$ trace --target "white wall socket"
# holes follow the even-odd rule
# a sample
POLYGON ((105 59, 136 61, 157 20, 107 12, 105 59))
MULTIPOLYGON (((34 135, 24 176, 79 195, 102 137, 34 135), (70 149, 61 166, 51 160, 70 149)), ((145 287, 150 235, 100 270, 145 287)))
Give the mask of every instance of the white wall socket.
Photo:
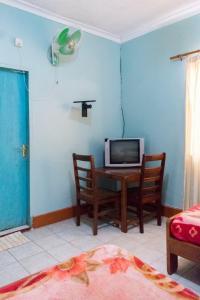
POLYGON ((19 38, 15 38, 15 47, 22 48, 23 46, 23 40, 19 38))

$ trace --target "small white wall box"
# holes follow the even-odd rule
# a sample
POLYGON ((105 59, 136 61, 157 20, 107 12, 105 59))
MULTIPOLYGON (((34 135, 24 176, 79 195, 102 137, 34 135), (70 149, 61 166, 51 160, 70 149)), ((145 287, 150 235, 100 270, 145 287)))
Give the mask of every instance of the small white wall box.
POLYGON ((20 38, 15 38, 15 47, 22 48, 23 46, 23 40, 20 38))

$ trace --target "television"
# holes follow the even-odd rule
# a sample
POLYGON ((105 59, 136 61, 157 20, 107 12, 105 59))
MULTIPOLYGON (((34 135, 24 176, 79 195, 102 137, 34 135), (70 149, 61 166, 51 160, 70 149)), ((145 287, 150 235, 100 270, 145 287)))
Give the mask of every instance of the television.
POLYGON ((130 167, 141 166, 142 162, 142 158, 144 153, 144 139, 142 138, 125 138, 121 139, 105 139, 105 167, 130 167))

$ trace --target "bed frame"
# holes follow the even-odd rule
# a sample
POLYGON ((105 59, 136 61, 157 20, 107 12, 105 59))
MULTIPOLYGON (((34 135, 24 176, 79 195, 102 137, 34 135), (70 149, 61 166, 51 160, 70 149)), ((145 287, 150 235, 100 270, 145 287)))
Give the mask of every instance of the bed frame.
POLYGON ((170 227, 170 225, 172 221, 176 216, 176 215, 167 220, 166 229, 167 249, 167 271, 170 275, 176 272, 178 267, 178 256, 180 256, 187 259, 195 262, 198 263, 200 262, 200 246, 190 243, 178 240, 171 236, 170 227))

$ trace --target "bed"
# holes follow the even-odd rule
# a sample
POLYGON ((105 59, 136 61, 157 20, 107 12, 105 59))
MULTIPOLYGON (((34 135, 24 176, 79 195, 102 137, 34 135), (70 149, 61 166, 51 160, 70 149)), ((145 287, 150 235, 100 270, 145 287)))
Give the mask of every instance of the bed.
POLYGON ((176 282, 166 276, 161 274, 153 268, 146 264, 136 257, 132 255, 125 250, 113 245, 105 245, 84 253, 77 257, 74 257, 67 261, 43 271, 2 288, 0 288, 0 300, 10 299, 21 300, 26 299, 30 300, 34 299, 51 300, 115 300, 121 299, 126 300, 150 300, 161 299, 165 300, 178 299, 196 299, 200 300, 200 297, 176 282))
POLYGON ((191 260, 197 263, 200 263, 200 205, 197 205, 174 216, 167 221, 167 270, 169 274, 173 274, 177 270, 178 264, 178 256, 191 260))

